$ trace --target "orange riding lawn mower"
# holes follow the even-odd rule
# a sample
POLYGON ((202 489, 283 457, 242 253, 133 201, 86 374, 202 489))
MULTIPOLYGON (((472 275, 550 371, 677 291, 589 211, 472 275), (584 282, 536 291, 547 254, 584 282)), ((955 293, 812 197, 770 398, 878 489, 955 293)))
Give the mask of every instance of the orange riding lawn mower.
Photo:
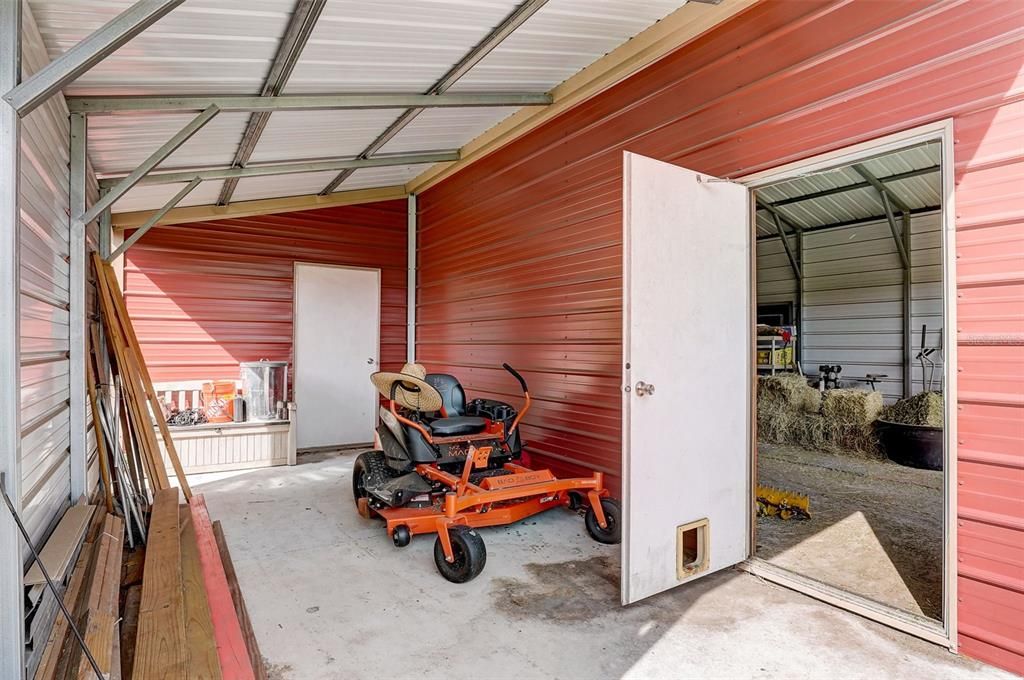
POLYGON ((459 380, 449 374, 428 374, 420 364, 405 364, 400 373, 378 372, 370 378, 388 404, 381 407, 374 450, 361 453, 355 461, 352 481, 354 498, 361 516, 382 518, 396 547, 406 547, 415 535, 436 533, 434 561, 443 578, 455 583, 465 583, 478 576, 486 564, 486 549, 477 528, 510 524, 555 507, 567 507, 576 512, 586 506, 585 526, 593 540, 616 545, 621 539, 621 508, 604 487, 602 472, 586 477, 559 479, 547 469, 532 469, 522 464, 523 446, 519 425, 531 406, 526 380, 507 363, 502 366, 521 383, 525 401, 521 412, 504 402, 479 398, 468 401, 459 380))

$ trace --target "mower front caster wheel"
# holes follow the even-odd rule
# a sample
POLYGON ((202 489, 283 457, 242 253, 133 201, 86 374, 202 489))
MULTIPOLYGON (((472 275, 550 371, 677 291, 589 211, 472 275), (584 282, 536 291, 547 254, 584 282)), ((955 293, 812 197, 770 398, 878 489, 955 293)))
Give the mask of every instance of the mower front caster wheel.
POLYGON ((618 502, 610 498, 602 498, 600 502, 606 521, 606 527, 602 528, 598 522, 596 515, 592 507, 588 508, 585 515, 585 524, 588 533, 595 541, 606 544, 619 544, 621 540, 621 508, 618 502))
POLYGON ((394 530, 392 534, 393 542, 395 546, 400 548, 408 546, 411 541, 411 533, 408 527, 404 525, 399 525, 394 530))
POLYGON ((436 539, 434 547, 434 558, 436 566, 441 575, 447 580, 454 583, 465 583, 473 579, 480 574, 486 564, 486 551, 482 536, 471 527, 456 525, 448 528, 448 533, 454 557, 452 562, 447 562, 440 537, 436 539))

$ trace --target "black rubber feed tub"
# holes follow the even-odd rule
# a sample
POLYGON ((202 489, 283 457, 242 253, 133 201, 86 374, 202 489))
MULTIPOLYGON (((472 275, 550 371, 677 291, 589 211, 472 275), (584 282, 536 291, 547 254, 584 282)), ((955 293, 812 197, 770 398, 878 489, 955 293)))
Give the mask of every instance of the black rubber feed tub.
POLYGON ((935 470, 942 470, 944 462, 944 441, 943 428, 939 427, 911 425, 878 420, 876 426, 881 444, 888 458, 897 463, 911 467, 935 470))

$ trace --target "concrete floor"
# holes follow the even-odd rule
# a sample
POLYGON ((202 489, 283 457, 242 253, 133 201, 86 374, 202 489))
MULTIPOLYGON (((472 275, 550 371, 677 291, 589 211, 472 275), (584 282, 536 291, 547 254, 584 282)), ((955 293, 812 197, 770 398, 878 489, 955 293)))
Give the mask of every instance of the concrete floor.
POLYGON ((761 445, 758 460, 760 483, 809 495, 812 519, 788 521, 767 517, 758 519, 758 556, 776 565, 908 612, 940 620, 942 610, 943 514, 943 472, 915 469, 884 460, 866 460, 787 446, 761 445))
POLYGON ((581 517, 557 509, 515 526, 483 530, 489 557, 484 573, 470 584, 453 585, 439 577, 432 562, 432 537, 418 537, 406 549, 395 549, 377 522, 358 517, 351 500, 350 475, 354 453, 300 457, 300 465, 244 472, 215 479, 197 475, 192 486, 206 496, 213 518, 221 520, 263 653, 275 680, 411 678, 772 678, 776 677, 909 678, 1009 678, 1007 674, 732 569, 623 609, 618 602, 618 548, 596 544, 586 536, 581 517))

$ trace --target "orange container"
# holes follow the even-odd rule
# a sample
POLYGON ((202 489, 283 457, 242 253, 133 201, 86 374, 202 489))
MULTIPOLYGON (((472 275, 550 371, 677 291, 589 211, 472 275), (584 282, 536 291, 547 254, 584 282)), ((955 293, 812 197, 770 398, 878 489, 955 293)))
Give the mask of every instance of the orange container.
POLYGON ((202 391, 202 403, 208 421, 216 423, 233 422, 233 400, 236 393, 235 381, 214 381, 203 383, 202 391))

